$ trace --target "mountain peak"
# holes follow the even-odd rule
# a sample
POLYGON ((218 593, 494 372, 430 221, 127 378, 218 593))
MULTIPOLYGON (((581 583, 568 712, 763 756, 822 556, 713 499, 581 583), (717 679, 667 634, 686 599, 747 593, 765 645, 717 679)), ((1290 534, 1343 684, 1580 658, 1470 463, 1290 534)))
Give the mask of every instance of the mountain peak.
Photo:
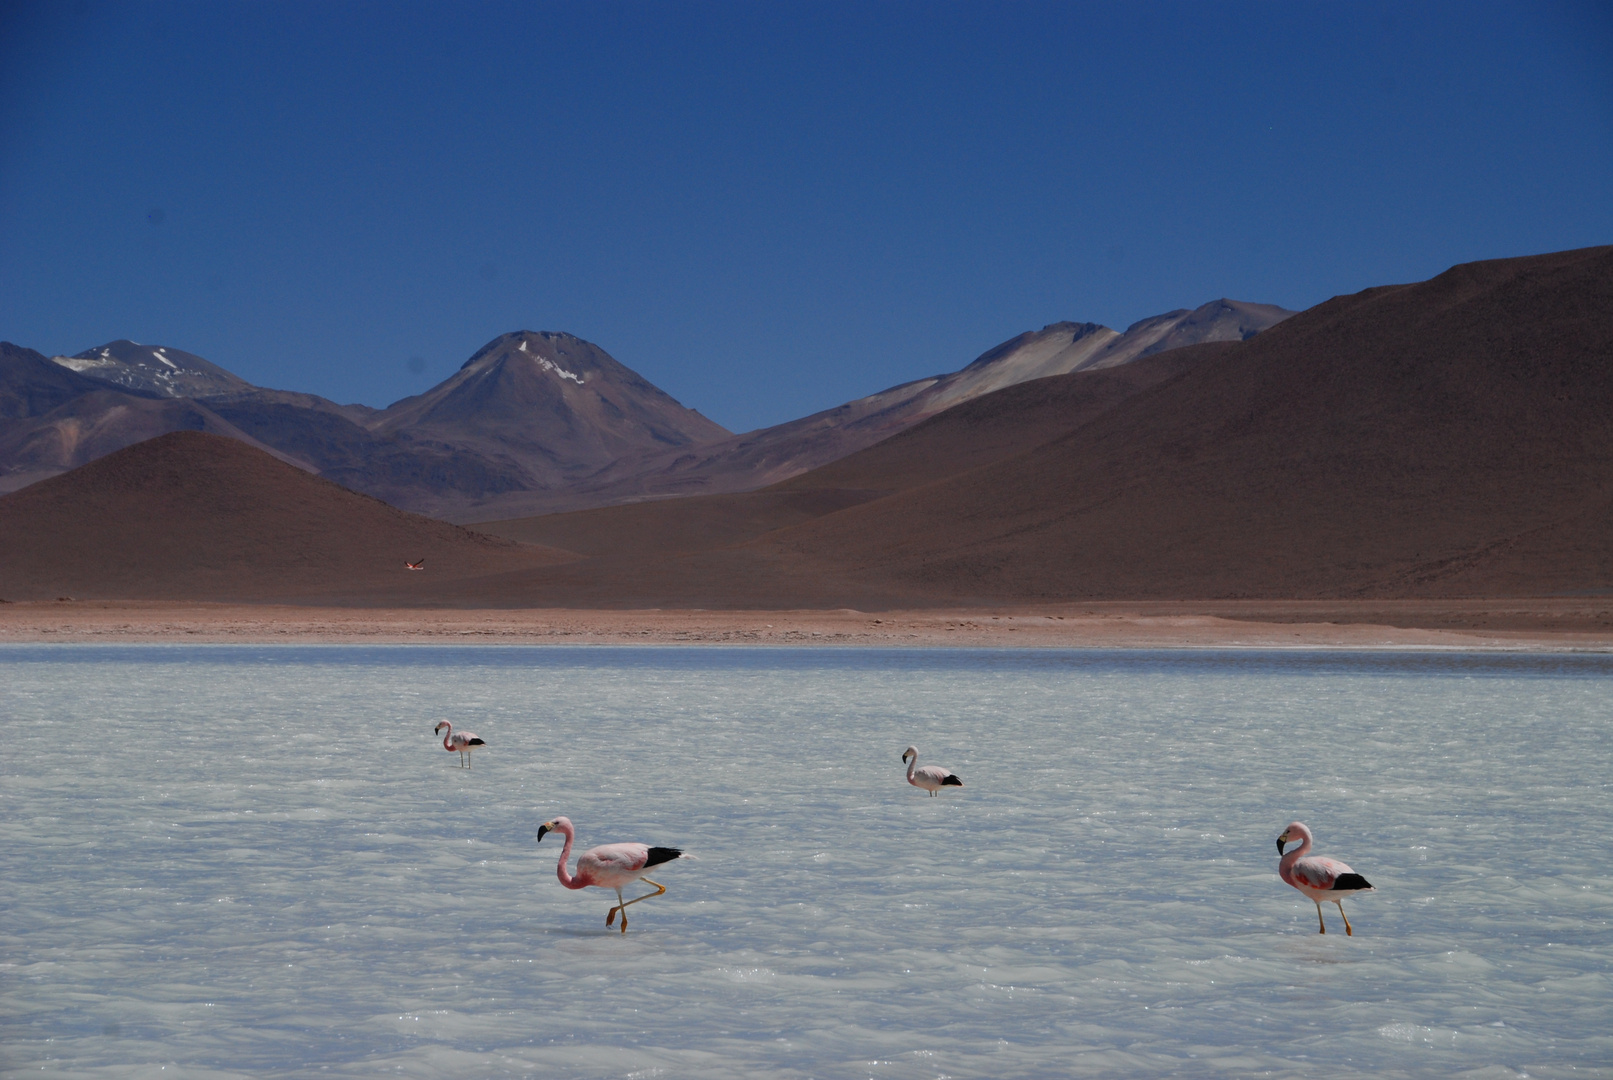
POLYGON ((718 425, 684 406, 597 346, 566 332, 521 330, 500 335, 481 347, 453 376, 424 393, 393 404, 370 425, 382 434, 405 433, 468 445, 521 460, 535 482, 544 487, 602 468, 623 455, 713 441, 730 434, 718 425))
POLYGON ((182 397, 202 398, 253 389, 252 385, 230 372, 188 352, 164 346, 149 346, 126 339, 119 339, 72 356, 51 357, 53 362, 88 378, 144 396, 177 398, 182 397))

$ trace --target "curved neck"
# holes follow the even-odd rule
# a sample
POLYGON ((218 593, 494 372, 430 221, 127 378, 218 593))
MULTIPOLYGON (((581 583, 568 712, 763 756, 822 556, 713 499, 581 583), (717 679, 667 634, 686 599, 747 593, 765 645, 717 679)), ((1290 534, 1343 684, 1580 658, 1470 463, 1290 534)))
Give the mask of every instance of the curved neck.
POLYGON ((443 730, 443 745, 445 749, 452 749, 450 742, 452 735, 452 729, 451 725, 446 725, 443 730))
POLYGON ((562 885, 570 889, 580 889, 585 887, 585 883, 577 879, 568 871, 567 864, 572 850, 574 839, 574 829, 568 824, 560 824, 554 829, 564 835, 565 841, 558 862, 556 870, 558 879, 562 885))
POLYGON ((907 780, 911 783, 914 775, 917 763, 917 753, 915 752, 910 756, 907 768, 907 780))
POLYGON ((1279 869, 1281 874, 1286 875, 1297 861, 1310 851, 1312 844, 1312 837, 1307 833, 1300 833, 1299 838, 1300 842, 1298 846, 1284 853, 1280 861, 1279 869))

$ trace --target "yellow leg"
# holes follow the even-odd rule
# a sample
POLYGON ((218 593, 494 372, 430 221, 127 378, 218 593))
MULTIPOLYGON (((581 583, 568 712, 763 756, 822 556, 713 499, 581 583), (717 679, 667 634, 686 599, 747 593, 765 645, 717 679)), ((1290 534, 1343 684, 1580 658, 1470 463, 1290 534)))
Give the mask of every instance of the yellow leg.
POLYGON ((606 925, 611 926, 619 912, 622 918, 622 925, 621 932, 626 933, 627 917, 625 907, 663 894, 667 891, 665 886, 646 878, 640 878, 644 883, 654 886, 657 891, 636 898, 630 901, 624 901, 620 889, 616 890, 618 896, 619 904, 611 909, 607 915, 606 925))
POLYGON ((1315 901, 1318 913, 1319 929, 1319 933, 1326 934, 1325 925, 1322 918, 1322 912, 1319 901, 1315 901))
POLYGON ((1353 936, 1353 931, 1346 914, 1344 913, 1341 901, 1333 901, 1339 909, 1345 923, 1347 936, 1353 936))

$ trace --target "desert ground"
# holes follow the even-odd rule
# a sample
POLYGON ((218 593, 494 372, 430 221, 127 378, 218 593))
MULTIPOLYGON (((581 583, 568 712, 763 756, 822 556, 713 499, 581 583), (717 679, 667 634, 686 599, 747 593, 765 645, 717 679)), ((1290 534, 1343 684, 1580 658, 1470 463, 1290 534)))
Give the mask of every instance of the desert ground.
POLYGON ((1259 601, 1104 603, 988 609, 878 611, 779 611, 323 608, 269 605, 67 600, 0 604, 0 643, 89 642, 289 643, 809 645, 891 647, 1110 648, 1361 648, 1613 651, 1612 597, 1592 600, 1450 601, 1259 601))

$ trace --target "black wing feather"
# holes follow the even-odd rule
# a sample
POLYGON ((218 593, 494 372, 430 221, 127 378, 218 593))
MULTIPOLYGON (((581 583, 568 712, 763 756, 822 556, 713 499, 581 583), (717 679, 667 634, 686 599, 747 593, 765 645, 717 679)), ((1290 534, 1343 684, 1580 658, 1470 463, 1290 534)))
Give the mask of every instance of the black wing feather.
POLYGON ((1374 887, 1361 875, 1354 872, 1342 875, 1336 879, 1331 887, 1334 890, 1342 890, 1349 891, 1370 889, 1374 887))
POLYGON ((477 746, 486 745, 485 741, 478 737, 469 739, 467 745, 477 746))
POLYGON ((645 865, 647 867, 669 862, 678 858, 682 855, 682 850, 673 848, 651 846, 645 865))
POLYGON ((942 786, 963 786, 961 779, 955 775, 950 774, 942 780, 942 786))

